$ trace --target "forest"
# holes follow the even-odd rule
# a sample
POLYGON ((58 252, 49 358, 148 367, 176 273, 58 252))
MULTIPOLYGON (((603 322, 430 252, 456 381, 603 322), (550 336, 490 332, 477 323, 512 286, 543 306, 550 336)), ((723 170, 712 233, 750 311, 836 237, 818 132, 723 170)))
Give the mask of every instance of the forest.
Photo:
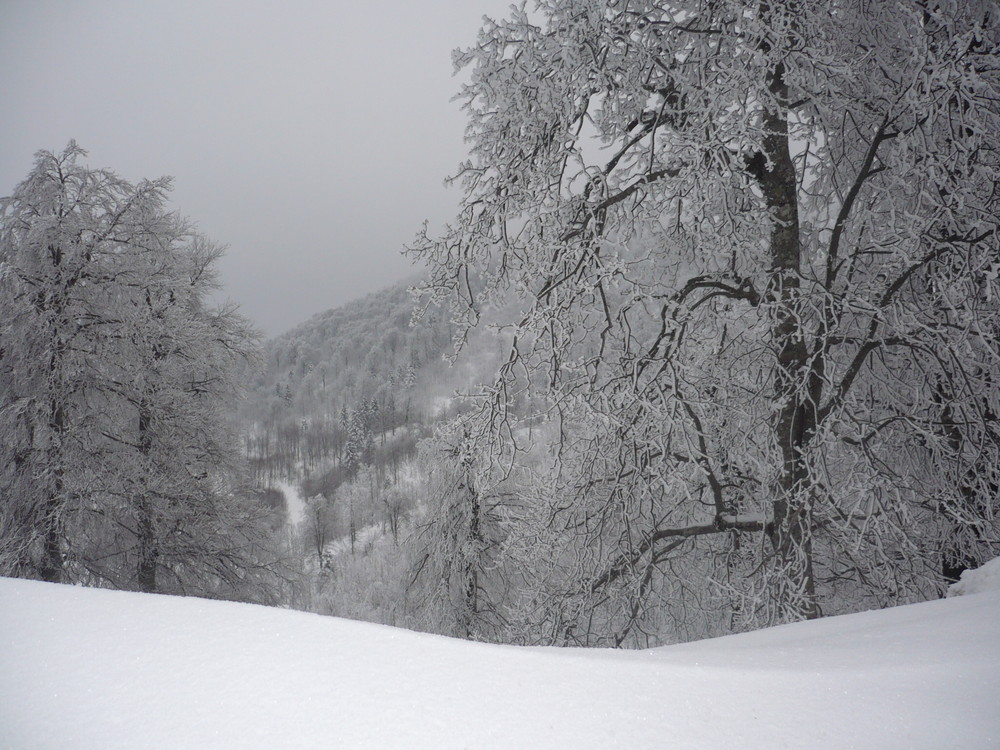
POLYGON ((1000 13, 992 0, 961 2, 543 0, 484 24, 474 45, 455 53, 469 154, 450 179, 460 195, 459 214, 443 231, 419 230, 406 252, 422 270, 408 281, 334 309, 266 342, 234 305, 215 303, 221 248, 170 207, 170 180, 126 181, 110 169, 90 168, 75 141, 60 152, 39 151, 32 170, 0 207, 0 575, 107 588, 256 602, 493 643, 642 648, 938 598, 960 574, 1000 555, 1000 13))

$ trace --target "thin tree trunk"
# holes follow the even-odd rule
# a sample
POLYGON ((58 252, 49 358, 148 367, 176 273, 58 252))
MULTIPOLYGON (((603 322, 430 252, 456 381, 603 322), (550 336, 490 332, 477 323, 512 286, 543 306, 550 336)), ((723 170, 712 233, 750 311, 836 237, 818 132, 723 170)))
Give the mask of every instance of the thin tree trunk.
POLYGON ((138 504, 138 547, 137 580, 140 591, 154 594, 157 590, 156 578, 159 552, 156 540, 155 525, 151 507, 147 498, 142 498, 138 504))
MULTIPOLYGON (((38 568, 39 577, 45 581, 59 583, 64 580, 64 563, 62 553, 62 537, 61 524, 65 486, 64 479, 64 454, 63 443, 66 426, 66 414, 62 404, 54 397, 49 404, 49 438, 52 442, 48 451, 48 461, 51 479, 41 518, 42 530, 42 553, 38 568)), ((49 362, 50 373, 55 373, 60 369, 59 346, 55 346, 49 362)))
POLYGON ((467 542, 471 544, 473 557, 467 557, 463 574, 463 610, 460 625, 462 637, 471 639, 475 631, 475 623, 479 610, 478 594, 479 590, 478 574, 480 562, 479 557, 482 547, 481 514, 481 499, 475 487, 471 466, 467 463, 464 467, 464 481, 458 486, 459 493, 467 492, 469 507, 469 524, 466 530, 467 542))
MULTIPOLYGON (((140 488, 140 495, 137 501, 137 534, 138 554, 136 575, 140 591, 153 593, 157 591, 156 575, 159 555, 152 501, 148 493, 148 488, 140 488)), ((150 416, 147 407, 141 407, 139 415, 139 448, 142 461, 148 461, 152 450, 152 438, 150 430, 150 416)))
MULTIPOLYGON (((41 580, 56 583, 63 582, 64 567, 61 549, 61 535, 59 526, 60 502, 57 493, 47 503, 43 522, 44 526, 42 555, 38 570, 41 580)), ((62 485, 60 479, 57 485, 62 485)))

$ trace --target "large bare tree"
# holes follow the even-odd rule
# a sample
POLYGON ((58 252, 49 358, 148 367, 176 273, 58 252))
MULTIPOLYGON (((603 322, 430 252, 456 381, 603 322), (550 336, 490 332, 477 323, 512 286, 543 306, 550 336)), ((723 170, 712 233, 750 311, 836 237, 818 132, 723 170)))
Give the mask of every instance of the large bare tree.
POLYGON ((61 153, 39 152, 33 171, 2 204, 0 228, 0 428, 3 437, 0 473, 0 558, 7 571, 54 581, 73 581, 140 589, 233 594, 249 580, 258 541, 254 509, 239 501, 232 491, 236 452, 224 412, 238 385, 238 363, 253 355, 256 334, 232 306, 213 307, 208 300, 216 287, 215 264, 222 252, 166 207, 169 179, 131 184, 108 170, 92 169, 80 163, 85 153, 73 142, 61 153))
POLYGON ((456 178, 464 193, 460 217, 441 237, 420 236, 412 251, 430 264, 429 300, 448 300, 467 328, 491 317, 511 340, 508 359, 478 398, 479 418, 469 435, 478 447, 479 487, 517 484, 522 497, 509 519, 509 559, 530 568, 521 601, 510 604, 537 641, 642 644, 933 596, 960 567, 1000 551, 996 506, 1000 478, 1000 282, 1000 150, 1000 16, 996 2, 693 0, 543 0, 483 28, 476 45, 455 58, 470 78, 462 90, 472 154, 456 178))

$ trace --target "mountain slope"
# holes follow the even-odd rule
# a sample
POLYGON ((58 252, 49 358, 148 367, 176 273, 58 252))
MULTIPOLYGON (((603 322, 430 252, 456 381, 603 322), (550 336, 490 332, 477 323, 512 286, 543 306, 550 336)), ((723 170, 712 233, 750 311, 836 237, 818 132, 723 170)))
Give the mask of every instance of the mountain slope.
POLYGON ((291 330, 266 342, 264 350, 264 367, 251 384, 248 402, 251 417, 260 418, 277 404, 284 417, 313 419, 325 415, 336 416, 344 406, 351 407, 363 400, 377 396, 379 389, 391 384, 398 392, 407 387, 406 376, 419 377, 424 369, 439 371, 443 353, 451 347, 452 327, 438 311, 432 311, 414 326, 410 326, 414 305, 406 283, 401 283, 314 316, 291 330))

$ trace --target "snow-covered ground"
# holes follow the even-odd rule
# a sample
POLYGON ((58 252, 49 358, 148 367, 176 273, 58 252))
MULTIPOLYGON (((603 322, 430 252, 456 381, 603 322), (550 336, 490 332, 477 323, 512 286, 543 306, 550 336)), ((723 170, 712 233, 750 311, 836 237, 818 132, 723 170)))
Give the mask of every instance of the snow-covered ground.
POLYGON ((732 749, 766 748, 927 748, 1000 749, 1000 591, 991 590, 917 605, 781 627, 755 633, 641 652, 563 650, 490 646, 284 610, 195 599, 123 593, 0 578, 0 747, 22 749, 150 748, 610 748, 732 749))
POLYGON ((288 515, 288 524, 293 528, 297 527, 305 518, 306 501, 300 494, 298 485, 288 481, 275 481, 275 488, 282 492, 285 498, 288 515))
POLYGON ((965 595, 990 591, 1000 591, 1000 558, 995 558, 976 569, 963 571, 959 581, 950 587, 948 593, 949 597, 965 595))

